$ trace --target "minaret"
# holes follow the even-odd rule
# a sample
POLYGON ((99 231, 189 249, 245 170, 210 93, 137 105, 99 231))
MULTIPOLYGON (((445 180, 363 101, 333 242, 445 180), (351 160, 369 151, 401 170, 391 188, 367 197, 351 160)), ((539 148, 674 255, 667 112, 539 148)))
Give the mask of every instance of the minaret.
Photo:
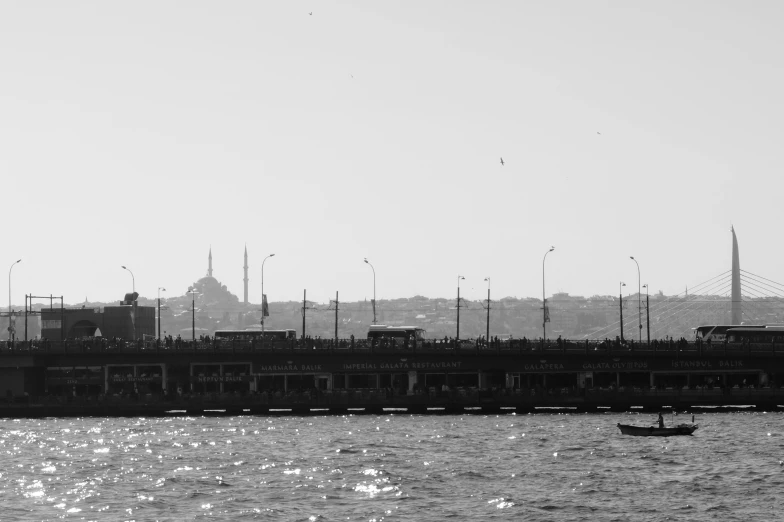
POLYGON ((740 277, 739 254, 738 242, 734 231, 734 227, 731 228, 733 244, 732 248, 731 297, 731 325, 742 325, 742 308, 741 285, 740 277))
POLYGON ((248 302, 248 260, 247 247, 245 244, 244 261, 244 302, 247 306, 248 302))
POLYGON ((209 258, 208 271, 207 276, 210 277, 212 277, 213 272, 212 263, 212 258, 211 247, 210 245, 209 255, 208 260, 209 258))

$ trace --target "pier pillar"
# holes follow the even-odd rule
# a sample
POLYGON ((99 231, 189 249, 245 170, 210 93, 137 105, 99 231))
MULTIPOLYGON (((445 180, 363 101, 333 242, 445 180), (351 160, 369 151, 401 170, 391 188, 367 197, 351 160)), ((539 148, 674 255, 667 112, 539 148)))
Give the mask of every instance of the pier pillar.
POLYGON ((408 374, 408 384, 409 382, 408 390, 408 394, 413 396, 414 392, 414 387, 417 383, 417 372, 415 371, 409 371, 408 374))

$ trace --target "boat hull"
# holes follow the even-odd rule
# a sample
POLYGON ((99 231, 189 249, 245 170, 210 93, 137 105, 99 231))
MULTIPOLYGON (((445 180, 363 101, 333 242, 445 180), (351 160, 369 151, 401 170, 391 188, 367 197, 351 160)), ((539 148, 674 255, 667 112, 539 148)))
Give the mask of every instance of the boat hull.
POLYGON ((654 436, 665 437, 683 435, 692 435, 693 433, 698 427, 697 425, 692 425, 682 424, 677 426, 661 428, 650 426, 652 427, 646 427, 629 425, 625 425, 618 423, 618 427, 623 435, 640 436, 654 436))

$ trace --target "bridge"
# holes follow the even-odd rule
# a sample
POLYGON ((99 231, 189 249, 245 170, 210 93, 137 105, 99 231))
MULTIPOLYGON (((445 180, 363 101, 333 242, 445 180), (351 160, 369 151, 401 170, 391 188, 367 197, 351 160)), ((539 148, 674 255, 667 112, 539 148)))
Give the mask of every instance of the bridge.
POLYGON ((0 402, 0 415, 11 417, 103 415, 249 414, 442 413, 524 413, 566 409, 574 412, 679 410, 696 411, 748 407, 775 412, 784 401, 784 388, 778 375, 784 375, 784 343, 709 343, 674 341, 629 345, 596 341, 533 343, 516 340, 472 347, 432 341, 405 346, 376 346, 365 343, 306 343, 299 340, 285 340, 256 345, 246 342, 218 343, 189 342, 173 348, 133 343, 110 344, 75 342, 55 342, 0 351, 0 366, 22 368, 38 386, 25 395, 10 395, 0 402), (332 385, 321 387, 321 380, 326 378, 332 385), (365 382, 368 375, 376 375, 372 382, 365 382), (407 383, 396 380, 408 374, 407 383))
POLYGON ((693 329, 699 325, 784 324, 784 285, 757 274, 741 269, 737 236, 732 228, 732 266, 730 270, 692 286, 680 294, 672 296, 657 296, 641 295, 642 308, 642 335, 638 336, 639 320, 633 303, 638 301, 636 293, 618 301, 618 320, 585 336, 590 339, 617 338, 637 340, 641 336, 644 342, 650 339, 682 338, 694 339, 693 329))

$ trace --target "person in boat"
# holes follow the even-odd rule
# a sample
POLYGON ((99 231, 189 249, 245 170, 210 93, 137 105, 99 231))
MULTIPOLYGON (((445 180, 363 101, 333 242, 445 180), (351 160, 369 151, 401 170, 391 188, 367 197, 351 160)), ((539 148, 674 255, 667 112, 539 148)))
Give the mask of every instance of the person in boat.
POLYGON ((664 428, 664 421, 662 413, 660 412, 658 415, 658 427, 660 428, 664 428))

